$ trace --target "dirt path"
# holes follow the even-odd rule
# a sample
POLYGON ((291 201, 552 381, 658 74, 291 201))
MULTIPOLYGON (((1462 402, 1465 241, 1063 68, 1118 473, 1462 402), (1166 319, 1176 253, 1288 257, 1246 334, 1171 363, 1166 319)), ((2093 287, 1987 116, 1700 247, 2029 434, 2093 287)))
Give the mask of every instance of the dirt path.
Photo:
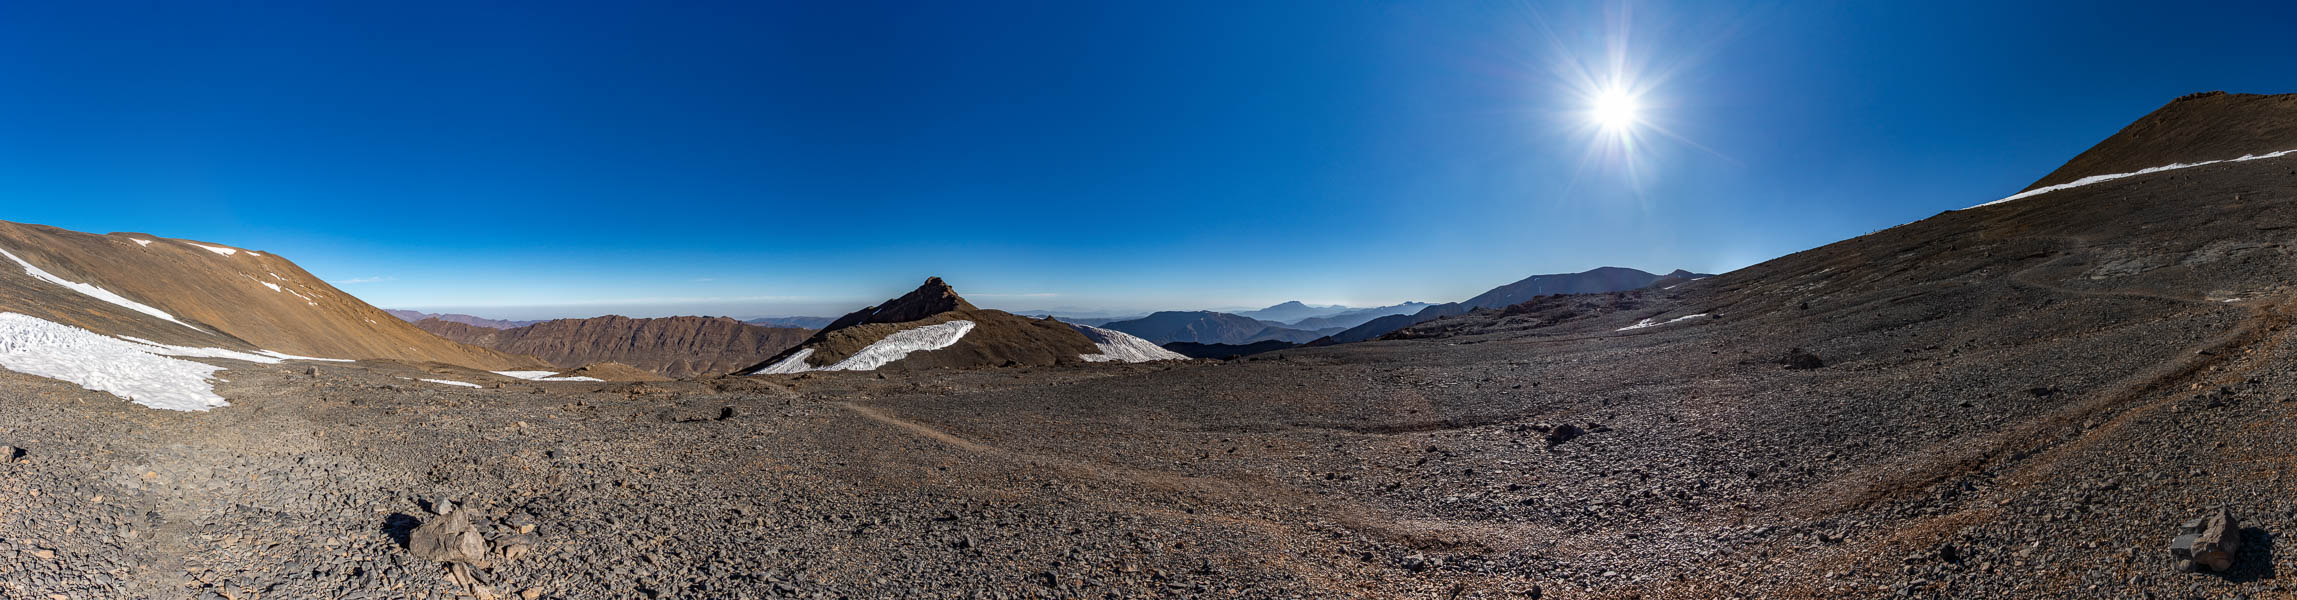
POLYGON ((1001 450, 973 442, 943 431, 923 424, 889 415, 879 410, 852 402, 842 402, 837 405, 861 416, 880 423, 900 428, 923 437, 951 445, 964 450, 980 453, 1002 453, 1001 450))
POLYGON ((2031 273, 2077 255, 2071 254, 2018 271, 2005 278, 2014 284, 2072 296, 2158 300, 2210 307, 2247 310, 2248 317, 2217 335, 2178 350, 2173 356, 2181 357, 2128 375, 2091 394, 2090 399, 2052 413, 2036 416, 2019 425, 1985 436, 1877 466, 1862 474, 1838 479, 1826 495, 1831 501, 1813 504, 1813 514, 1824 515, 1860 508, 1917 493, 1943 481, 2036 456, 2061 443, 2068 428, 2080 426, 2095 415, 2121 409, 2158 392, 2176 387, 2230 358, 2243 354, 2235 351, 2255 345, 2286 321, 2270 302, 2221 303, 2142 290, 2079 290, 2029 279, 2031 273))

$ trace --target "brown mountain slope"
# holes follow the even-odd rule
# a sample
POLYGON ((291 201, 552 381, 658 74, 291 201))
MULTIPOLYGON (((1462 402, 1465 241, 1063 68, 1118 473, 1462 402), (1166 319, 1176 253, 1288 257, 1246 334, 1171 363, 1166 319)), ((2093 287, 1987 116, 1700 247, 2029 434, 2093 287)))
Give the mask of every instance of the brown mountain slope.
POLYGON ((584 319, 558 319, 510 329, 497 329, 427 318, 415 326, 445 338, 517 354, 535 355, 559 367, 575 367, 603 362, 615 362, 665 376, 676 378, 721 375, 762 360, 798 344, 811 334, 810 330, 752 325, 724 317, 679 317, 636 319, 616 315, 584 319))
POLYGON ((264 350, 327 358, 433 361, 484 369, 505 369, 539 366, 539 361, 449 341, 427 333, 329 285, 284 258, 269 253, 134 233, 91 234, 44 226, 0 221, 0 248, 53 277, 95 287, 170 315, 181 324, 79 293, 66 286, 32 276, 14 260, 0 260, 0 311, 16 312, 109 335, 133 336, 168 344, 264 350))
POLYGON ((2089 176, 2132 172, 2170 164, 2232 159, 2248 154, 2263 154, 2297 148, 2297 94, 2261 95, 2211 92, 2181 97, 2135 121, 2029 186, 2027 190, 2074 181, 2089 176))

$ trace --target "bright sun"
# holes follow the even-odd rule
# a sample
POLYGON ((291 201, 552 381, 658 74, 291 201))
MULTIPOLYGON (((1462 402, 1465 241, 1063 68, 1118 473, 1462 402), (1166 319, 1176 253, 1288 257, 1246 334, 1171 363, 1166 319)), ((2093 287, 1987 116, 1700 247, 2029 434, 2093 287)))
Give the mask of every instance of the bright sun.
POLYGON ((1614 89, 1602 92, 1592 99, 1591 115, 1595 124, 1606 130, 1617 132, 1627 130, 1638 121, 1638 106, 1634 97, 1622 91, 1614 89))

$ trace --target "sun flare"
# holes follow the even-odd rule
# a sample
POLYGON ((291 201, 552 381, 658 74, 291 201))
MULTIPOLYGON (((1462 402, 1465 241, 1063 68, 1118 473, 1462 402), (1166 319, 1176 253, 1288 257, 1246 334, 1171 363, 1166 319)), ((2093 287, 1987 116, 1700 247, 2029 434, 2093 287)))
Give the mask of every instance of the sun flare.
POLYGON ((1613 89, 1598 93, 1592 100, 1591 115, 1594 124, 1606 130, 1617 132, 1631 128, 1638 120, 1639 107, 1635 98, 1624 91, 1613 89))

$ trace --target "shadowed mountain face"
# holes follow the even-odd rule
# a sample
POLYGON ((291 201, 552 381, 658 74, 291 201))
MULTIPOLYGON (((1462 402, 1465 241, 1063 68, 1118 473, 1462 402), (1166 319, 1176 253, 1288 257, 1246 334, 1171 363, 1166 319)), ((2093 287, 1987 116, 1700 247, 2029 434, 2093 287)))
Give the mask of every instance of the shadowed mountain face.
POLYGON ((1206 344, 1191 342, 1176 342, 1165 344, 1163 348, 1192 358, 1227 359, 1298 347, 1295 343, 1271 340, 1245 344, 1206 344))
POLYGON ((129 336, 172 345, 270 351, 325 358, 433 361, 470 367, 502 369, 540 365, 536 360, 442 340, 325 283, 282 256, 216 244, 129 233, 97 235, 43 226, 0 222, 0 247, 17 258, 0 260, 0 312, 14 312, 111 336, 129 336), (104 300, 57 281, 64 281, 116 298, 119 302, 104 300), (137 304, 153 312, 141 312, 120 302, 137 304), (36 270, 53 280, 31 274, 36 270))
POLYGON ((1277 324, 1232 314, 1209 311, 1167 311, 1155 313, 1143 318, 1105 323, 1102 327, 1131 334, 1160 345, 1175 342, 1189 342, 1215 344, 1246 344, 1270 340, 1299 343, 1322 337, 1320 333, 1287 328, 1277 324))
POLYGON ((543 320, 510 320, 492 319, 465 314, 453 313, 427 313, 413 310, 395 309, 384 309, 387 313, 411 323, 419 322, 428 319, 436 319, 442 321, 460 323, 492 329, 506 329, 539 323, 543 320))
POLYGON ((571 368, 605 362, 619 363, 664 376, 676 378, 719 376, 758 362, 796 345, 813 333, 809 330, 751 325, 723 317, 680 317, 633 319, 617 315, 583 319, 558 319, 510 329, 495 329, 434 319, 418 322, 416 326, 445 338, 518 354, 537 356, 557 366, 571 368))
POLYGON ((1585 272, 1568 274, 1537 275, 1498 287, 1463 302, 1431 305, 1414 314, 1384 316, 1335 334, 1321 341, 1327 343, 1350 343, 1376 339, 1398 329, 1440 318, 1466 314, 1479 309, 1496 309, 1523 302, 1543 295, 1601 293, 1634 289, 1652 285, 1664 279, 1671 281, 1684 281, 1704 276, 1679 270, 1666 276, 1657 275, 1631 268, 1602 267, 1585 272))

